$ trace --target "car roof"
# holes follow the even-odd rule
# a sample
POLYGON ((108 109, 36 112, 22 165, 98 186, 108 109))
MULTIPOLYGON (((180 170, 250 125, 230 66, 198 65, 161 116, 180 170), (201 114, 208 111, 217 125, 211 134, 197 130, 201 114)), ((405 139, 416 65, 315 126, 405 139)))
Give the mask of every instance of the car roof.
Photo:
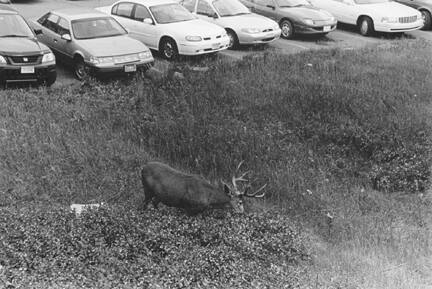
POLYGON ((174 3, 178 4, 178 1, 170 0, 131 0, 129 1, 125 0, 123 1, 119 1, 116 3, 121 2, 132 2, 142 4, 146 6, 150 6, 166 4, 170 4, 174 3))
POLYGON ((18 14, 18 13, 15 9, 8 5, 0 4, 0 13, 5 14, 18 14))
POLYGON ((104 13, 91 8, 87 8, 77 7, 75 8, 65 8, 61 9, 53 10, 51 12, 59 16, 69 20, 73 20, 84 19, 102 17, 107 17, 109 16, 104 13))

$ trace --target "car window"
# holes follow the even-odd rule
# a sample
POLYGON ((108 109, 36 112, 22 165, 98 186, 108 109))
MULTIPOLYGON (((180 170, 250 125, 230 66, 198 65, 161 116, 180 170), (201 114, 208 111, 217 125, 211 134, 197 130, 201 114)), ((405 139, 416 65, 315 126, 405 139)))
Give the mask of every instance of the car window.
POLYGON ((90 39, 108 37, 123 35, 127 35, 127 32, 114 18, 110 17, 96 18, 84 19, 76 20, 72 21, 72 29, 75 39, 90 39))
POLYGON ((195 8, 196 0, 185 0, 181 1, 182 6, 183 6, 191 12, 194 12, 195 8))
MULTIPOLYGON (((25 21, 22 16, 14 14, 0 14, 0 38, 7 37, 22 37, 33 38, 34 34, 25 21)), ((0 42, 1 44, 1 39, 0 42)))
POLYGON ((197 14, 199 14, 209 16, 211 17, 216 14, 216 13, 213 8, 209 5, 207 1, 203 0, 199 0, 197 8, 197 14))
POLYGON ((62 18, 59 19, 58 25, 57 32, 59 35, 70 34, 70 27, 68 21, 62 18))
POLYGON ((132 3, 125 2, 123 3, 118 3, 120 4, 116 5, 115 10, 113 7, 112 14, 123 17, 131 18, 132 16, 132 12, 134 4, 132 3))
POLYGON ((142 21, 147 18, 153 19, 152 18, 147 8, 141 5, 137 5, 135 6, 134 17, 133 17, 135 20, 142 21))
POLYGON ((48 16, 43 23, 41 23, 44 27, 56 33, 57 33, 57 27, 58 29, 57 23, 60 17, 54 14, 49 14, 48 16))

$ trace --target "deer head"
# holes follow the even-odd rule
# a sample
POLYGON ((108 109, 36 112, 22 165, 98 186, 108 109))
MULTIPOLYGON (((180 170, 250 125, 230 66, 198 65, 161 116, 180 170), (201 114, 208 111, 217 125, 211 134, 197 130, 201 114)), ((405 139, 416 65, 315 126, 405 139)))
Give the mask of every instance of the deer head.
POLYGON ((224 183, 224 190, 226 194, 230 197, 230 204, 233 208, 235 212, 239 213, 243 213, 244 211, 243 201, 243 197, 260 198, 264 197, 265 195, 263 191, 267 184, 264 185, 254 192, 252 193, 247 193, 251 187, 250 181, 244 178, 249 172, 247 171, 238 177, 236 175, 239 171, 244 161, 241 161, 237 167, 236 171, 231 181, 231 186, 225 183, 224 183), (239 182, 244 182, 248 184, 244 190, 239 189, 239 182))

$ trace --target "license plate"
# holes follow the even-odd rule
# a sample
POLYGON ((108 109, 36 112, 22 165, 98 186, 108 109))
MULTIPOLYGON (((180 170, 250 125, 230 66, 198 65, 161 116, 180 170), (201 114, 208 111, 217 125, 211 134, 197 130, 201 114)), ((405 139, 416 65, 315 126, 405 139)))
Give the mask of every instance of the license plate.
POLYGON ((135 72, 136 70, 136 65, 125 65, 124 67, 124 71, 127 72, 135 72))
POLYGON ((212 45, 213 50, 214 49, 218 49, 220 47, 220 43, 215 43, 213 44, 212 45))
POLYGON ((331 30, 331 26, 324 26, 323 29, 324 32, 327 32, 331 30))
POLYGON ((35 68, 32 66, 24 66, 22 67, 21 68, 21 74, 33 74, 35 72, 35 68))

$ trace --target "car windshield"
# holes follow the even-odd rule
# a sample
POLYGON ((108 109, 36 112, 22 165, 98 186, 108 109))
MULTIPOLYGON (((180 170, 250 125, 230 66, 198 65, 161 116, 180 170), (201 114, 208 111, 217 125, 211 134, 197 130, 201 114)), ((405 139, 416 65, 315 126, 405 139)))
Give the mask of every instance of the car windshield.
POLYGON ((355 0, 353 1, 357 4, 373 4, 382 3, 389 2, 389 0, 355 0))
POLYGON ((276 0, 277 3, 279 7, 290 7, 305 6, 312 5, 306 0, 276 0))
POLYGON ((34 38, 34 34, 25 21, 20 15, 12 14, 11 15, 7 14, 0 14, 0 37, 19 37, 34 38))
POLYGON ((192 20, 195 19, 194 15, 181 5, 176 3, 168 4, 154 6, 150 7, 150 9, 157 23, 162 24, 172 23, 192 20))
POLYGON ((212 2, 214 7, 221 17, 228 16, 232 16, 245 14, 249 14, 251 13, 248 8, 238 1, 236 0, 215 0, 212 2))
POLYGON ((72 21, 72 29, 75 39, 89 39, 116 36, 127 34, 127 31, 114 19, 110 17, 106 17, 102 18, 82 19, 72 21))

